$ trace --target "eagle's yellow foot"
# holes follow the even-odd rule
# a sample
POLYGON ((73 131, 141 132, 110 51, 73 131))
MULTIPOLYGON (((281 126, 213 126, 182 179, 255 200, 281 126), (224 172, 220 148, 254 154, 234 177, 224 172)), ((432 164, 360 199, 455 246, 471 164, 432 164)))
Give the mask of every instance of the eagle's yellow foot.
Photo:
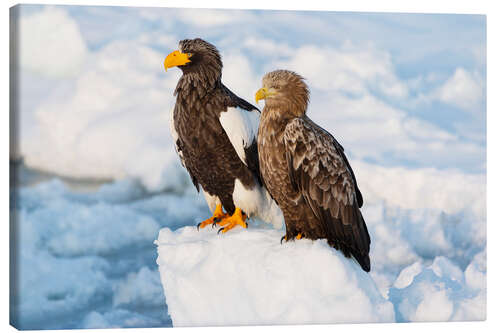
POLYGON ((218 230, 218 233, 223 232, 221 233, 225 233, 233 228, 238 225, 242 226, 242 227, 247 229, 248 225, 245 221, 247 217, 246 216, 241 210, 238 206, 232 216, 224 218, 221 222, 216 222, 216 224, 223 226, 223 227, 218 230))
MULTIPOLYGON (((280 244, 282 244, 283 240, 288 241, 288 239, 286 235, 282 237, 280 241, 280 244)), ((300 240, 302 238, 302 234, 300 233, 298 234, 297 234, 295 238, 298 240, 300 240)))
POLYGON ((208 225, 219 221, 225 218, 229 217, 229 215, 228 214, 223 212, 221 204, 217 204, 213 216, 208 219, 205 220, 197 225, 198 230, 201 228, 203 228, 208 225))

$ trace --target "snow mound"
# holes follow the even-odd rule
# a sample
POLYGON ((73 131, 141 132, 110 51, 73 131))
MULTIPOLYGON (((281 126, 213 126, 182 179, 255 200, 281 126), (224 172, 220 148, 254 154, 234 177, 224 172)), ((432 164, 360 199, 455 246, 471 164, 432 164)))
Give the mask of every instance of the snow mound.
POLYGON ((329 247, 325 241, 302 240, 280 244, 281 232, 269 229, 253 228, 236 230, 224 235, 217 234, 216 230, 209 227, 199 231, 194 227, 184 227, 174 232, 167 228, 161 229, 157 241, 159 270, 169 312, 174 326, 249 325, 259 325, 382 322, 393 322, 395 318, 393 305, 382 297, 370 275, 364 272, 356 262, 346 258, 339 252, 329 247))
POLYGON ((464 272, 455 264, 445 257, 436 257, 430 266, 424 267, 419 261, 404 269, 403 269, 389 292, 389 299, 394 305, 397 322, 420 321, 463 321, 486 320, 486 256, 484 251, 477 254, 464 272))

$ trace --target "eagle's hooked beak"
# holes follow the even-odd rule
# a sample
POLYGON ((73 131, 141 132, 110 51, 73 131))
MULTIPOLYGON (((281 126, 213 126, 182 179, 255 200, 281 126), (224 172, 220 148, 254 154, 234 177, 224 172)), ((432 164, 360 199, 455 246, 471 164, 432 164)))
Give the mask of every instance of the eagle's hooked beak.
POLYGON ((164 66, 166 71, 170 68, 172 67, 184 65, 192 61, 189 58, 193 55, 189 53, 183 53, 178 50, 176 50, 167 55, 167 56, 164 61, 164 66))
POLYGON ((274 90, 270 90, 264 87, 257 91, 255 95, 255 100, 257 104, 258 102, 258 101, 262 99, 266 99, 269 96, 271 96, 275 94, 274 90))

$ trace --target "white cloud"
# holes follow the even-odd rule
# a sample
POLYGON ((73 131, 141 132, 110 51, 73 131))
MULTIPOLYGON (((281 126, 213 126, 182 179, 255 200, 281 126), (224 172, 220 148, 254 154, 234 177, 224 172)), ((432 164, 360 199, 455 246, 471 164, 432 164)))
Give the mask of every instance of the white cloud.
POLYGON ((51 77, 64 77, 76 75, 83 64, 86 58, 88 51, 77 24, 63 9, 52 7, 45 7, 44 9, 28 16, 22 15, 18 22, 19 35, 18 46, 20 63, 21 67, 34 72, 51 77))
POLYGON ((476 112, 481 111, 480 107, 484 97, 484 88, 482 79, 478 73, 471 73, 462 68, 457 68, 452 76, 435 92, 436 98, 444 102, 455 106, 467 111, 476 112))

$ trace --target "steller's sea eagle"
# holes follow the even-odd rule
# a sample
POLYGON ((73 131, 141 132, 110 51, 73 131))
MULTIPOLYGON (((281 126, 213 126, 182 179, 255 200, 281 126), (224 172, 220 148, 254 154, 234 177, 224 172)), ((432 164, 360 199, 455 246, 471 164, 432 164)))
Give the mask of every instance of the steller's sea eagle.
POLYGON ((222 226, 219 231, 224 233, 238 225, 247 228, 246 216, 255 216, 278 227, 283 225, 283 217, 279 208, 262 185, 257 152, 257 136, 260 113, 258 109, 233 93, 221 82, 222 62, 218 51, 215 46, 201 39, 197 38, 179 41, 179 50, 174 51, 165 58, 164 64, 165 70, 175 66, 182 70, 182 75, 175 89, 176 102, 171 119, 171 131, 176 149, 182 164, 187 170, 195 187, 202 190, 213 216, 198 224, 198 228, 202 228, 210 224, 222 226))
POLYGON ((287 241, 302 237, 312 239, 326 238, 329 245, 343 252, 346 257, 354 256, 365 272, 370 270, 370 236, 360 210, 363 200, 354 175, 341 146, 332 135, 312 121, 305 115, 309 99, 309 91, 301 76, 291 71, 278 70, 266 74, 262 80, 263 87, 256 92, 256 102, 265 98, 265 106, 262 112, 258 134, 258 148, 261 176, 268 191, 277 202, 283 213, 286 227, 286 235, 282 238, 287 241))

